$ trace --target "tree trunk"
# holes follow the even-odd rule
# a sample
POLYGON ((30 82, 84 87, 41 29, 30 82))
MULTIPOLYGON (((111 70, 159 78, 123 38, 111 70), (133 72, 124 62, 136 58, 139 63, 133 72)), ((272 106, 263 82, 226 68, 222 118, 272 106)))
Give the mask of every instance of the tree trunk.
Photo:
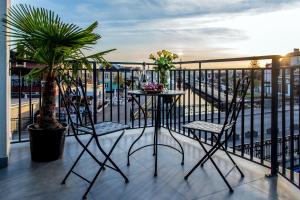
POLYGON ((38 120, 39 129, 40 128, 45 129, 55 129, 59 127, 60 127, 60 125, 56 119, 55 114, 55 109, 56 93, 55 89, 56 89, 55 77, 55 73, 54 72, 50 72, 46 74, 46 78, 44 87, 42 91, 42 102, 40 110, 40 114, 38 120))

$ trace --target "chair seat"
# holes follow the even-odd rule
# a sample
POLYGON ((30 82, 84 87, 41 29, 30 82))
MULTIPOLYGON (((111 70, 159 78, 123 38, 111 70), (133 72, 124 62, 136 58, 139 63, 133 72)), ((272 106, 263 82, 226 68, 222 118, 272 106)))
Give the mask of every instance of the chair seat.
MULTIPOLYGON (((115 132, 130 128, 130 126, 128 125, 123 124, 115 122, 102 122, 100 123, 94 124, 95 130, 97 135, 104 135, 115 132)), ((90 125, 85 127, 82 126, 78 127, 77 130, 83 132, 92 134, 92 129, 90 125)))
MULTIPOLYGON (((213 123, 202 121, 194 121, 187 124, 183 125, 184 128, 197 130, 210 132, 213 133, 220 134, 222 130, 223 124, 219 124, 213 123)), ((224 131, 227 130, 232 127, 233 123, 226 125, 224 131)))

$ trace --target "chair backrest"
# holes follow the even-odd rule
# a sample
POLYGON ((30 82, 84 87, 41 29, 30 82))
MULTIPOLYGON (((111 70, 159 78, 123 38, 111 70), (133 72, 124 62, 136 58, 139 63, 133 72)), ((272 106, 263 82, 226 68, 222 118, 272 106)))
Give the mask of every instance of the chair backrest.
POLYGON ((68 118, 70 125, 75 136, 78 132, 95 133, 94 124, 90 107, 91 104, 88 99, 86 95, 86 91, 84 86, 80 77, 74 78, 70 76, 66 77, 68 78, 62 79, 56 78, 57 83, 61 96, 62 102, 65 108, 68 118))
POLYGON ((243 77, 245 78, 238 79, 237 83, 235 89, 234 87, 233 96, 230 105, 226 113, 223 127, 222 132, 225 130, 231 129, 231 133, 232 132, 232 128, 235 124, 237 120, 242 107, 243 107, 245 101, 245 97, 250 84, 250 78, 247 76, 243 77))

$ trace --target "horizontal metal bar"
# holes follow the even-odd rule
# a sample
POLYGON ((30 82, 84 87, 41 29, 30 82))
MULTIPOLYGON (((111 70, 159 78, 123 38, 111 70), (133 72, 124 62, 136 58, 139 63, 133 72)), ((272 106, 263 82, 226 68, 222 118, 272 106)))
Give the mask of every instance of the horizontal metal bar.
POLYGON ((220 59, 214 59, 200 60, 190 61, 174 62, 174 64, 184 64, 201 63, 206 63, 223 62, 231 62, 240 61, 257 60, 263 60, 277 58, 282 58, 282 56, 280 55, 264 55, 266 56, 261 56, 243 57, 230 58, 220 59))

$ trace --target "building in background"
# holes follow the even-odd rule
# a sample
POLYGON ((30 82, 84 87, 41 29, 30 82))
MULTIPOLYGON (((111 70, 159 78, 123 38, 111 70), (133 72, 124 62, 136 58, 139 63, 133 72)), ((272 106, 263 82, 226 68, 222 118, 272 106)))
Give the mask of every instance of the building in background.
MULTIPOLYGON (((125 82, 126 80, 130 80, 132 79, 132 75, 131 71, 134 70, 140 71, 140 68, 126 67, 120 65, 114 64, 112 64, 110 69, 108 70, 103 70, 103 68, 101 65, 99 66, 98 77, 98 84, 102 84, 104 85, 105 93, 111 93, 119 90, 122 92, 125 86, 125 82)), ((133 76, 133 80, 136 80, 137 78, 136 74, 134 72, 133 76)))
MULTIPOLYGON (((280 67, 284 70, 280 70, 280 72, 278 80, 278 90, 281 95, 283 91, 284 88, 284 92, 287 98, 288 97, 289 97, 291 93, 291 85, 294 85, 293 86, 294 94, 299 94, 299 85, 300 81, 299 80, 300 74, 299 69, 293 67, 300 66, 300 50, 297 48, 295 48, 294 51, 287 54, 282 58, 280 62, 280 67), (293 83, 291 84, 291 72, 293 72, 293 83), (283 81, 285 85, 283 87, 283 81), (284 77, 283 75, 284 72, 284 77)), ((266 69, 270 69, 265 71, 265 78, 264 76, 265 82, 265 94, 267 95, 271 95, 271 71, 272 65, 273 64, 270 63, 266 64, 266 69)))

